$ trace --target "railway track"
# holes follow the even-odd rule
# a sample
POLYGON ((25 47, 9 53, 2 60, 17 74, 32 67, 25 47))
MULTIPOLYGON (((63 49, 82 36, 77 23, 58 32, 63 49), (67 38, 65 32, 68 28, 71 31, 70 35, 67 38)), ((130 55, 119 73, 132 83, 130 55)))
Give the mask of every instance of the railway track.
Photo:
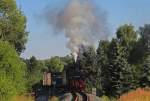
POLYGON ((96 97, 95 95, 83 93, 84 92, 70 92, 72 93, 65 94, 59 97, 60 99, 60 101, 101 101, 100 98, 96 97))

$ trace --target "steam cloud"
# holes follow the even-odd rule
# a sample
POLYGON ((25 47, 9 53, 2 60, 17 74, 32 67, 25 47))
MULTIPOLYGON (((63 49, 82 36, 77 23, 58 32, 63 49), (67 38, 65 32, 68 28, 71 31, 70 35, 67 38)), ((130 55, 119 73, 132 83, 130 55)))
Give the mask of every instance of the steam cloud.
POLYGON ((105 18, 105 13, 97 10, 91 0, 70 0, 68 4, 62 9, 58 10, 55 9, 55 10, 48 9, 47 13, 46 11, 46 19, 48 23, 54 30, 55 31, 61 33, 65 33, 65 35, 69 40, 66 46, 70 49, 74 56, 76 61, 79 50, 82 51, 82 47, 93 46, 98 40, 102 40, 107 38, 108 34, 107 33, 107 23, 105 18))

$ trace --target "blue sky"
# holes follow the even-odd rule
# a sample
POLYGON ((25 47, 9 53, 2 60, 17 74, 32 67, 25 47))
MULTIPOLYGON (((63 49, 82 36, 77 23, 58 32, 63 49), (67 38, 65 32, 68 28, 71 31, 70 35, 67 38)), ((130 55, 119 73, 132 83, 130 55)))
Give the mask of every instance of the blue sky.
MULTIPOLYGON (((21 7, 22 11, 23 11, 27 18, 27 30, 29 33, 28 41, 26 45, 26 49, 22 55, 22 57, 27 58, 28 58, 34 55, 35 56, 40 59, 50 58, 52 56, 64 56, 71 53, 70 52, 66 47, 65 48, 67 40, 64 36, 63 34, 58 35, 54 36, 52 29, 50 27, 43 23, 43 19, 41 18, 40 14, 42 14, 47 6, 54 8, 58 8, 62 6, 68 2, 70 0, 16 0, 17 2, 18 7, 21 7)), ((97 8, 97 9, 101 9, 105 11, 107 15, 108 26, 112 35, 113 36, 117 27, 123 24, 127 23, 131 23, 136 26, 136 28, 145 24, 150 24, 150 0, 91 0, 96 4, 97 8)))

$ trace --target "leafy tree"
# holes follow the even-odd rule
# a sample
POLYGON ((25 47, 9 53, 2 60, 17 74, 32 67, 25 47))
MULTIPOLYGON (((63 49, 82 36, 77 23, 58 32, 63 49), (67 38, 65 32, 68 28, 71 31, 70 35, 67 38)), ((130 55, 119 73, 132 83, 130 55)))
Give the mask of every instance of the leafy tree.
POLYGON ((117 37, 117 38, 122 45, 125 46, 130 49, 130 47, 133 48, 131 47, 134 43, 135 42, 137 41, 137 34, 135 30, 134 31, 134 26, 130 25, 132 24, 127 25, 129 24, 124 24, 126 25, 123 25, 118 28, 116 33, 117 37))
POLYGON ((130 58, 128 62, 131 64, 132 71, 133 73, 132 72, 134 79, 134 88, 133 86, 134 89, 139 88, 141 84, 140 81, 142 74, 143 69, 143 65, 142 65, 144 60, 144 56, 145 52, 144 53, 145 49, 144 51, 144 46, 141 38, 139 38, 137 42, 136 44, 135 42, 135 45, 130 53, 130 57, 129 55, 130 58))
POLYGON ((148 54, 150 54, 150 33, 149 35, 150 29, 150 25, 146 24, 145 26, 141 27, 140 27, 138 31, 140 35, 139 34, 139 38, 132 51, 131 50, 130 59, 130 64, 131 62, 134 66, 135 68, 134 76, 135 76, 136 86, 139 87, 140 85, 143 86, 145 85, 144 76, 145 73, 144 73, 146 69, 145 65, 142 64, 145 64, 146 58, 144 57, 148 57, 148 54))
POLYGON ((143 63, 144 59, 144 57, 147 57, 145 55, 149 54, 150 50, 150 24, 148 24, 144 25, 144 26, 139 28, 138 33, 139 31, 139 38, 132 51, 131 50, 130 58, 130 62, 136 64, 137 65, 138 64, 139 65, 143 63))
POLYGON ((23 92, 24 92, 25 88, 25 67, 26 65, 24 63, 19 57, 15 50, 8 42, 4 41, 1 41, 0 39, 0 100, 3 101, 10 101, 11 97, 15 96, 15 95, 20 93, 23 92))
POLYGON ((132 78, 133 78, 131 74, 132 74, 130 66, 127 61, 126 56, 125 50, 119 43, 116 39, 112 39, 112 41, 109 48, 109 52, 108 56, 109 60, 108 72, 109 70, 108 77, 108 85, 106 89, 107 94, 115 96, 122 94, 122 93, 127 91, 131 88, 132 78))
POLYGON ((27 40, 26 23, 26 19, 24 15, 21 10, 16 7, 16 1, 14 0, 0 0, 0 39, 3 40, 7 41, 12 45, 14 46, 17 52, 18 53, 20 54, 25 48, 25 44, 27 40))
POLYGON ((143 27, 141 27, 140 26, 139 31, 141 35, 141 40, 142 40, 145 52, 145 54, 149 54, 150 52, 150 24, 147 24, 143 27))
POLYGON ((129 63, 130 61, 128 60, 131 60, 129 59, 133 57, 131 57, 130 56, 131 52, 133 49, 133 48, 135 45, 137 41, 137 34, 135 30, 134 31, 134 26, 133 26, 130 24, 126 24, 124 25, 123 25, 118 28, 116 33, 117 37, 117 38, 119 42, 126 50, 127 58, 129 63))
POLYGON ((116 33, 117 34, 117 38, 119 42, 120 45, 125 49, 124 51, 126 55, 127 61, 130 65, 128 68, 130 68, 132 71, 132 75, 134 79, 133 82, 135 83, 131 86, 133 86, 133 88, 135 88, 139 86, 139 81, 141 69, 141 65, 140 64, 142 63, 143 55, 143 46, 141 42, 141 40, 142 39, 138 38, 138 33, 134 30, 134 26, 130 24, 126 24, 124 25, 119 27, 116 33))
POLYGON ((27 85, 28 91, 31 91, 32 90, 32 86, 37 83, 42 79, 43 71, 41 70, 45 69, 46 69, 46 68, 43 62, 36 59, 37 58, 33 56, 29 59, 25 60, 25 61, 27 65, 27 73, 26 78, 27 76, 27 82, 28 80, 27 85))
POLYGON ((59 72, 63 71, 64 67, 64 62, 61 61, 60 57, 56 56, 57 57, 52 57, 50 60, 46 61, 46 65, 49 69, 50 71, 55 72, 59 72))
POLYGON ((130 52, 130 54, 128 62, 131 64, 135 65, 139 65, 143 63, 143 59, 145 51, 144 53, 144 46, 141 38, 139 39, 138 40, 133 47, 133 48, 130 52))
POLYGON ((68 65, 70 64, 73 64, 74 62, 74 60, 73 55, 68 55, 64 57, 61 57, 60 59, 66 67, 68 65))

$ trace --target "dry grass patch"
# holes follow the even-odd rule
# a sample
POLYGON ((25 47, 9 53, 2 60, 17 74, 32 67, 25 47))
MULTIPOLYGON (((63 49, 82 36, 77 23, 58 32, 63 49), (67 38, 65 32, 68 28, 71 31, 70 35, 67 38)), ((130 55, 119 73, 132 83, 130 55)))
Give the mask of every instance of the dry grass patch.
POLYGON ((18 96, 14 97, 12 101, 34 101, 34 97, 30 96, 28 96, 20 95, 22 96, 18 96))
POLYGON ((140 88, 136 90, 128 93, 127 94, 123 94, 120 98, 119 101, 150 101, 150 89, 144 89, 140 88))

